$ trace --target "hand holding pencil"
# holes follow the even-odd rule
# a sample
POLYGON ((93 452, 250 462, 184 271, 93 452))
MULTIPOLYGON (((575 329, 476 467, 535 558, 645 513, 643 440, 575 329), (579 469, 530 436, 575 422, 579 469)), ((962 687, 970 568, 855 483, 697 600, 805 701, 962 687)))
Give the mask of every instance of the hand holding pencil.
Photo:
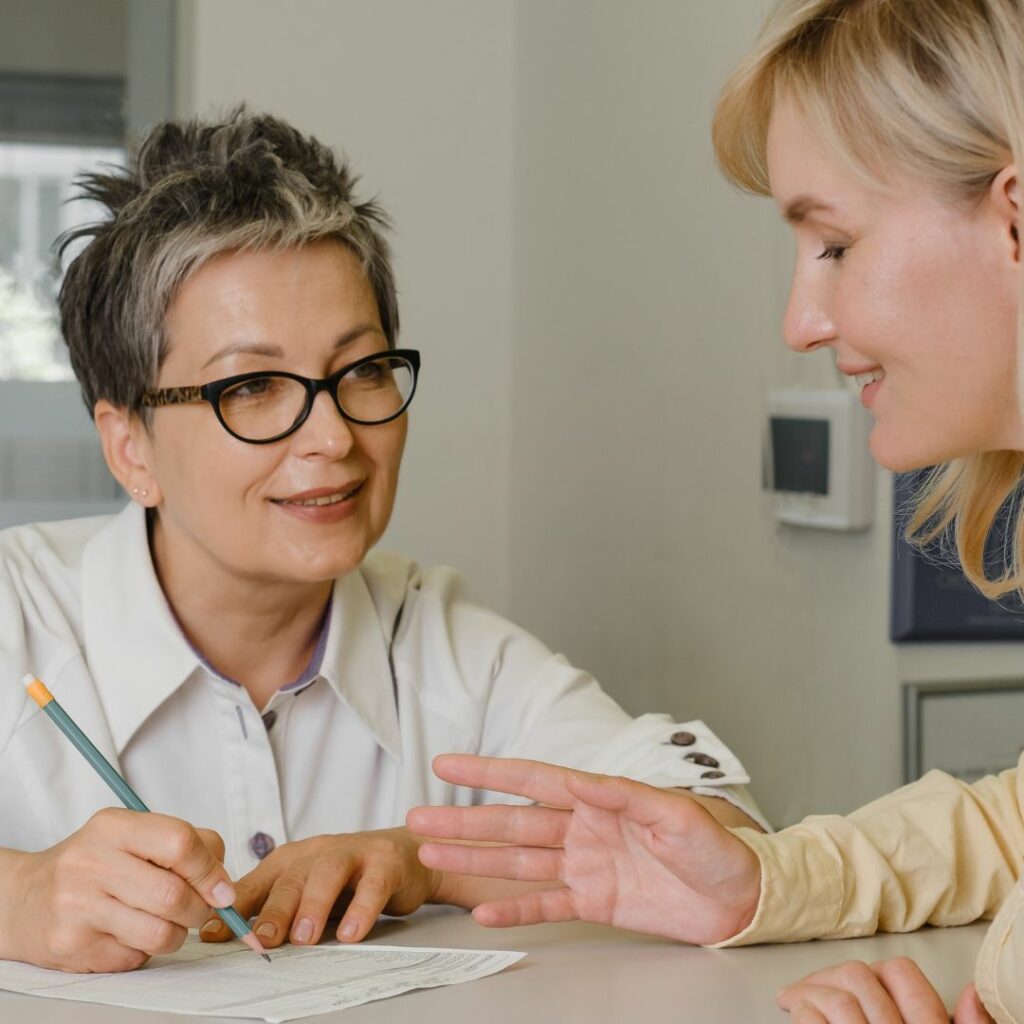
MULTIPOLYGON (((110 972, 136 969, 153 954, 172 952, 182 944, 190 927, 199 927, 209 916, 210 907, 230 909, 236 892, 221 862, 223 843, 216 833, 198 830, 182 820, 158 814, 111 808, 96 813, 82 828, 57 845, 43 852, 0 851, 0 957, 21 960, 54 969, 77 972, 110 972)), ((56 703, 40 683, 32 695, 39 702, 56 703)), ((127 804, 129 794, 145 808, 118 775, 126 794, 115 789, 127 804)), ((76 739, 75 744, 103 777, 107 777, 76 739)), ((252 949, 260 944, 241 920, 252 949)), ((81 736, 92 752, 116 775, 92 744, 81 736)), ((57 705, 72 729, 77 729, 57 705)))

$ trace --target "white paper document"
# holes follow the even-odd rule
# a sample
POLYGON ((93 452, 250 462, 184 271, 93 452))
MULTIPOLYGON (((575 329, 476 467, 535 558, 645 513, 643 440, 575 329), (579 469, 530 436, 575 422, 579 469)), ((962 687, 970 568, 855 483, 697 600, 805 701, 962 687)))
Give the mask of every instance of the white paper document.
POLYGON ((311 947, 283 946, 270 952, 273 962, 269 965, 245 946, 205 944, 192 935, 176 954, 155 957, 137 971, 117 974, 73 975, 10 961, 0 961, 0 989, 26 994, 150 1010, 210 1016, 254 1018, 272 1022, 286 1022, 393 996, 415 989, 443 986, 478 979, 504 969, 526 955, 519 952, 461 950, 397 946, 328 944, 311 947))

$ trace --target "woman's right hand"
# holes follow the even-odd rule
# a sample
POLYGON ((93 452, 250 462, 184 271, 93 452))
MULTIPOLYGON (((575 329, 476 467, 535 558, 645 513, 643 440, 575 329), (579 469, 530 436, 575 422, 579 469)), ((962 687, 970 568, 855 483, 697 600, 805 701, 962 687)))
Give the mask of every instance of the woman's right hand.
POLYGON ((189 927, 198 927, 209 915, 210 906, 225 907, 234 903, 234 888, 222 864, 224 845, 217 833, 196 829, 178 818, 112 808, 99 811, 83 827, 56 846, 36 854, 6 850, 0 860, 0 956, 68 972, 119 972, 139 968, 151 955, 172 952, 183 943, 189 927))
POLYGON ((463 755, 442 755, 434 760, 434 774, 455 784, 523 796, 543 806, 418 807, 409 813, 406 824, 414 833, 435 839, 510 844, 494 847, 429 842, 420 847, 420 860, 429 867, 455 873, 553 883, 552 887, 480 905, 473 911, 477 922, 494 927, 578 919, 612 925, 707 945, 733 937, 753 919, 760 893, 760 866, 754 851, 720 824, 702 806, 683 791, 658 789, 624 778, 592 775, 538 762, 463 755))

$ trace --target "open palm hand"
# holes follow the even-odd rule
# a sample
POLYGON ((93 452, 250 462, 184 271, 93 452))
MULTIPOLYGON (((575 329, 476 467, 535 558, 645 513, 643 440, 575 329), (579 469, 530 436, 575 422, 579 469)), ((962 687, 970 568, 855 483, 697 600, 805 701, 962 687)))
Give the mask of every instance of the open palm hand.
POLYGON ((473 915, 482 925, 505 926, 576 919, 609 924, 696 943, 714 943, 735 935, 751 920, 758 901, 761 875, 756 855, 684 792, 661 790, 622 778, 592 775, 538 762, 445 754, 433 762, 436 775, 457 784, 527 797, 538 806, 423 807, 412 810, 406 820, 411 831, 447 842, 423 844, 419 858, 429 867, 465 874, 553 883, 552 887, 477 906, 473 915))

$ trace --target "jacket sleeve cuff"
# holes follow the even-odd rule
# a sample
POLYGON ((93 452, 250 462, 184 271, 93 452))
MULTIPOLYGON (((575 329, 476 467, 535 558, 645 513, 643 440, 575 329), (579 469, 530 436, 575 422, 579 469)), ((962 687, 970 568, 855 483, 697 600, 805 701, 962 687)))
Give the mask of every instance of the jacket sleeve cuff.
POLYGON ((803 941, 832 934, 837 930, 843 899, 843 885, 839 867, 814 836, 798 824, 777 834, 766 835, 744 828, 730 830, 758 856, 761 871, 761 890, 758 905, 751 923, 736 935, 713 946, 719 948, 762 943, 803 941))

